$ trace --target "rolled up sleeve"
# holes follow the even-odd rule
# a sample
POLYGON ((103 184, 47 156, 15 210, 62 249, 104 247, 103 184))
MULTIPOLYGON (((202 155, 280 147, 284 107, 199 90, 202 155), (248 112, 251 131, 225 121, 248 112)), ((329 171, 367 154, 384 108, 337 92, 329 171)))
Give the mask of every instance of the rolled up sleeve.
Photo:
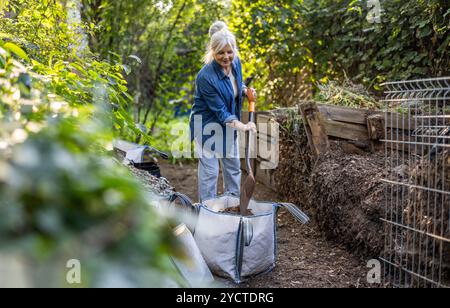
POLYGON ((246 96, 247 86, 246 87, 245 83, 242 83, 242 96, 246 96))
POLYGON ((201 95, 206 102, 210 110, 215 113, 216 116, 221 124, 232 122, 234 120, 238 120, 237 116, 230 113, 223 100, 220 96, 217 90, 206 78, 202 77, 197 80, 197 84, 198 90, 201 95))

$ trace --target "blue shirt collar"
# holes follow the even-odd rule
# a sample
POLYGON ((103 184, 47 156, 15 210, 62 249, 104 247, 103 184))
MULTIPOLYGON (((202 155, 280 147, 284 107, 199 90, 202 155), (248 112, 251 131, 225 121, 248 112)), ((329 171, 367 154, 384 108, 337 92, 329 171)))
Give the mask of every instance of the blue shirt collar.
MULTIPOLYGON (((222 66, 214 60, 213 59, 212 64, 213 66, 215 71, 219 78, 220 79, 222 79, 226 77, 226 75, 223 70, 222 66)), ((237 70, 235 58, 234 58, 232 62, 232 66, 233 74, 237 75, 236 74, 237 70)))

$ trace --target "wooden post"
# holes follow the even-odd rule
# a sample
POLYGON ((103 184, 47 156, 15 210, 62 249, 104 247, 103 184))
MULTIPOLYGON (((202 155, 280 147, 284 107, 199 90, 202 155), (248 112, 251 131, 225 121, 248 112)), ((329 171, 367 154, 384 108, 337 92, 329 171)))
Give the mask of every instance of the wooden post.
POLYGON ((319 110, 317 106, 314 102, 307 102, 300 105, 300 111, 302 115, 307 136, 309 145, 313 154, 317 156, 321 153, 326 152, 329 147, 329 143, 328 138, 325 127, 322 122, 321 116, 319 110))
POLYGON ((370 148, 372 152, 374 152, 379 144, 379 140, 385 139, 385 120, 383 115, 378 113, 379 114, 374 114, 368 115, 367 120, 367 124, 368 134, 370 142, 370 148))
POLYGON ((367 118, 367 124, 369 139, 372 140, 377 140, 384 139, 385 133, 385 120, 383 115, 381 114, 372 114, 374 115, 369 115, 367 118))

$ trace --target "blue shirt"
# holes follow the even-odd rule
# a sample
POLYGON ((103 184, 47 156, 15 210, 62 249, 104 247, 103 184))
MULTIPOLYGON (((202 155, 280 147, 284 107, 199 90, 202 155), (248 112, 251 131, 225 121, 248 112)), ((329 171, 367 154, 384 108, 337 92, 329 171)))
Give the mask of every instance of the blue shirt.
MULTIPOLYGON (((236 80, 238 91, 238 95, 235 100, 233 88, 230 79, 224 72, 222 67, 215 60, 210 63, 205 65, 200 71, 197 76, 195 84, 194 103, 192 107, 190 118, 190 127, 191 141, 195 139, 202 142, 202 146, 211 136, 216 136, 215 140, 223 139, 223 154, 227 146, 227 140, 234 141, 237 136, 235 129, 227 128, 225 124, 233 121, 241 119, 241 113, 243 97, 243 86, 241 61, 236 56, 231 65, 232 71, 236 80), (203 128, 210 123, 215 123, 221 126, 222 132, 215 132, 211 134, 203 132, 203 128), (201 123, 196 123, 194 132, 194 120, 197 115, 201 115, 201 123), (229 135, 232 131, 232 136, 229 135)), ((213 145, 212 150, 216 150, 213 145)))

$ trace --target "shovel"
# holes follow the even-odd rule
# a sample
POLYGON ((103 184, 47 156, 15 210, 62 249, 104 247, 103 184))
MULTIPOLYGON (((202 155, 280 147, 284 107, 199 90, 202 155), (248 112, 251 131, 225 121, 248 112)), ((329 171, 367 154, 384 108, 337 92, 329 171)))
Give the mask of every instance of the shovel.
MULTIPOLYGON (((245 180, 241 190, 240 199, 240 213, 243 217, 246 215, 249 202, 253 194, 256 183, 251 164, 250 159, 250 154, 251 138, 252 132, 247 130, 246 147, 245 151, 246 161, 246 165, 248 174, 245 180)), ((247 95, 249 102, 249 122, 254 122, 255 102, 255 98, 250 88, 247 88, 247 95)))

